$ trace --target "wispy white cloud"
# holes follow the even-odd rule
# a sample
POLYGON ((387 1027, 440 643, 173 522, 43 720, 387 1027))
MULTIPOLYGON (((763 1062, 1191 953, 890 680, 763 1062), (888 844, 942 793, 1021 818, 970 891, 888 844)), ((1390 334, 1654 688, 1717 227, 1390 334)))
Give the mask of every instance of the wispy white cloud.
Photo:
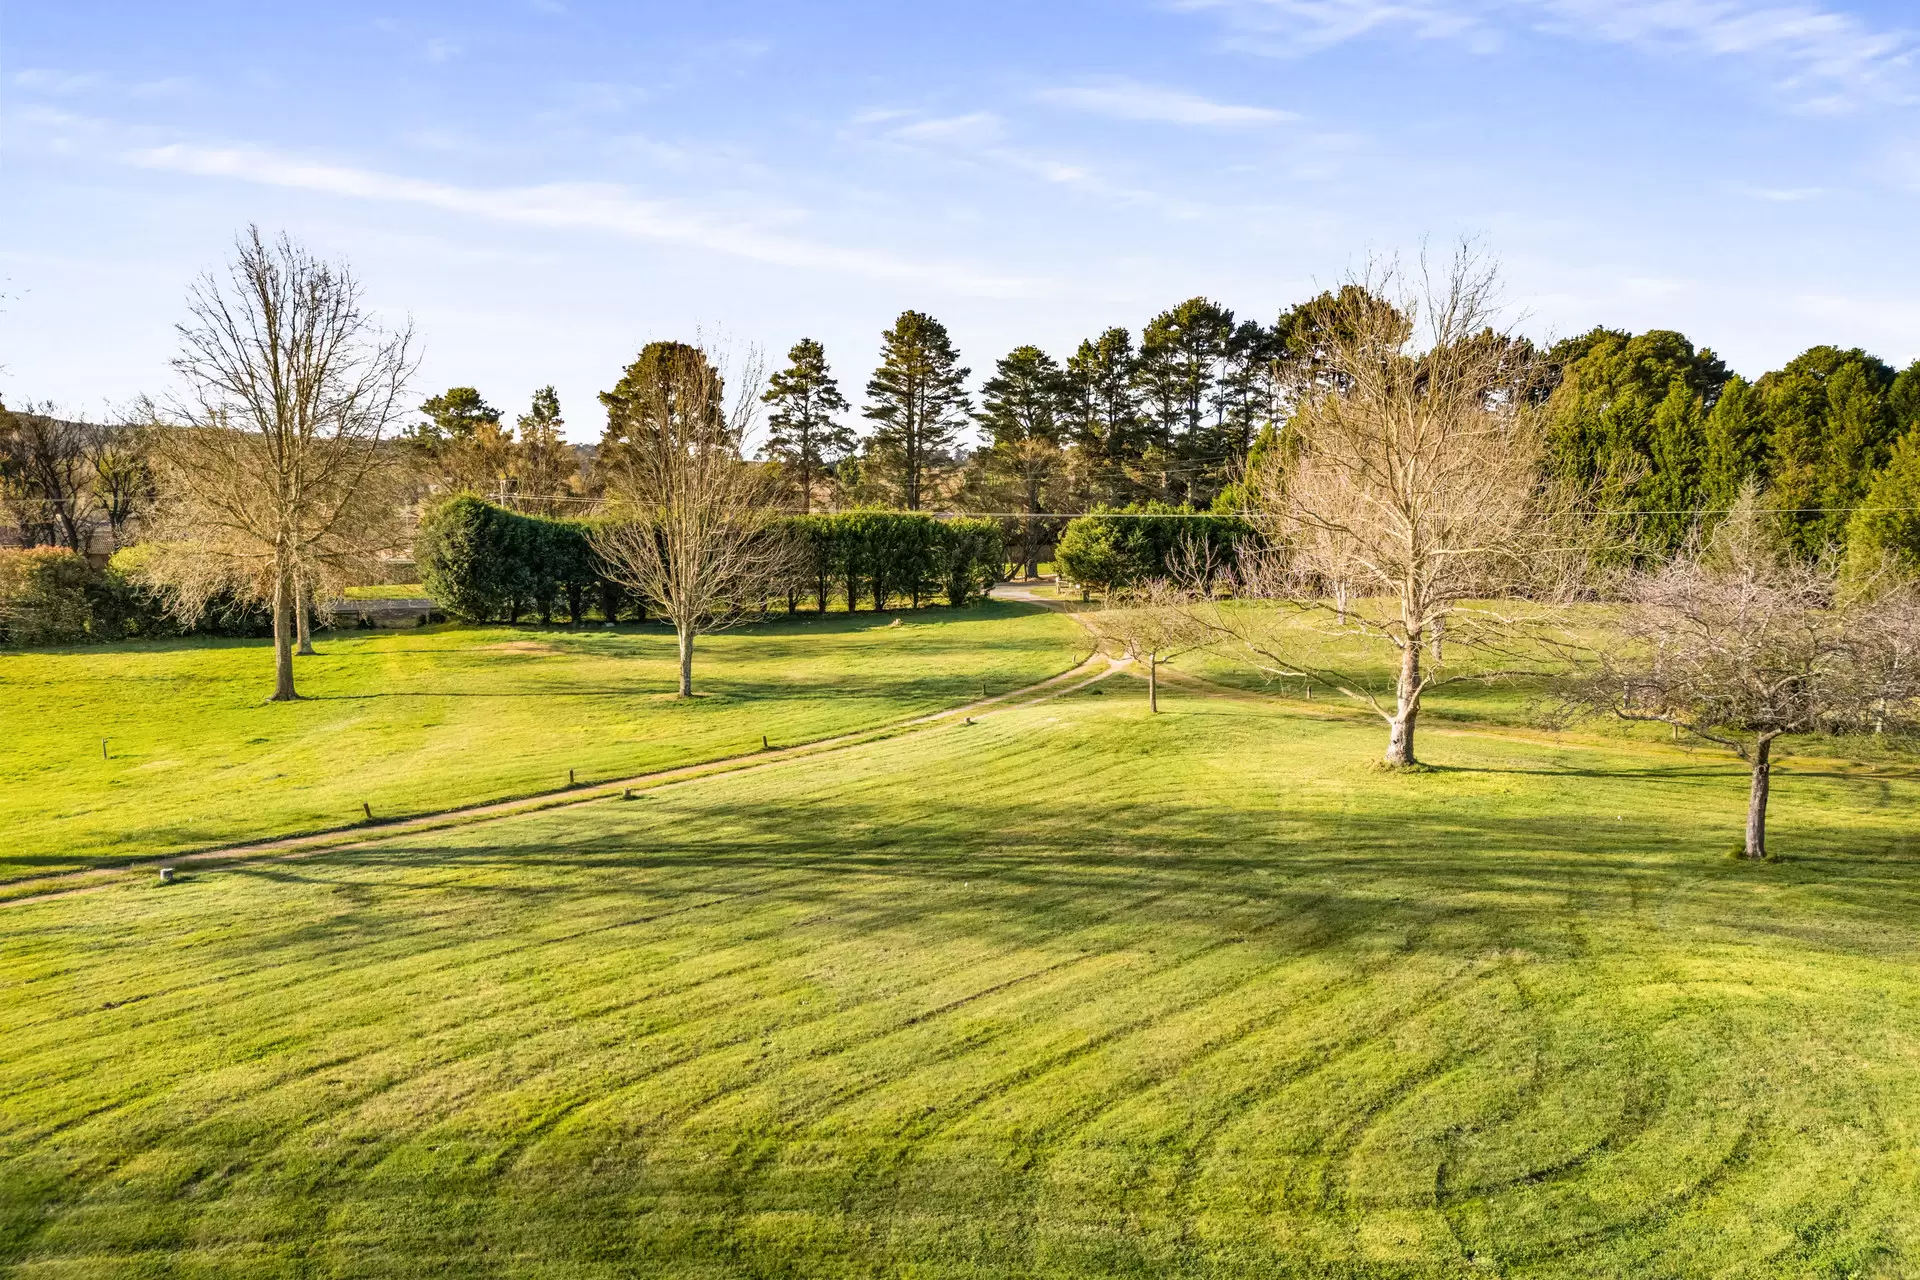
POLYGON ((1111 182, 1087 165, 1038 152, 1008 141, 1012 130, 1006 119, 991 111, 977 111, 949 117, 914 119, 912 113, 885 108, 863 111, 852 118, 854 126, 883 126, 870 136, 883 144, 944 156, 971 165, 983 165, 1009 171, 1121 205, 1152 208, 1171 218, 1190 219, 1201 215, 1202 207, 1158 192, 1111 182))
POLYGON ((1513 26, 1558 36, 1620 44, 1655 53, 1744 59, 1763 68, 1770 81, 1798 108, 1825 111, 1920 102, 1920 37, 1912 30, 1880 28, 1851 13, 1809 0, 1175 0, 1176 8, 1221 13, 1242 46, 1276 54, 1302 54, 1377 33, 1424 39, 1453 39, 1491 50, 1513 26))
POLYGON ((1299 119, 1294 113, 1264 107, 1217 102, 1198 95, 1111 76, 1079 85, 1047 88, 1032 95, 1040 102, 1122 120, 1148 121, 1201 126, 1242 126, 1275 123, 1299 119))
POLYGON ((889 136, 896 141, 974 146, 982 146, 1000 141, 1006 134, 1005 122, 992 112, 979 111, 956 116, 927 119, 897 126, 889 131, 889 136))
POLYGON ((1819 198, 1828 193, 1822 187, 1795 187, 1791 188, 1755 187, 1737 187, 1736 190, 1753 198, 1767 202, 1784 204, 1801 203, 1819 198))
POLYGON ((871 279, 929 284, 972 296, 1017 297, 1040 292, 1041 282, 981 271, 961 265, 898 258, 873 250, 846 248, 773 232, 757 226, 641 198, 619 184, 580 182, 492 188, 469 187, 320 162, 255 148, 224 148, 173 144, 127 152, 126 161, 146 168, 320 193, 354 199, 421 206, 505 224, 551 229, 593 231, 678 244, 781 267, 843 272, 871 279))
POLYGON ((102 79, 95 74, 70 72, 47 68, 28 68, 15 73, 9 78, 15 87, 39 93, 61 95, 80 93, 101 87, 102 79))

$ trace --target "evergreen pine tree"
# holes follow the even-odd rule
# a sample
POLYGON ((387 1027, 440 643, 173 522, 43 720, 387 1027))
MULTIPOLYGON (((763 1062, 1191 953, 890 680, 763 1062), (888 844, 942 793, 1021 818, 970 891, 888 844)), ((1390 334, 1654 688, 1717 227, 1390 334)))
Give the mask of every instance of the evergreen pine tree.
POLYGON ((1154 317, 1143 330, 1135 380, 1145 409, 1148 450, 1160 456, 1160 497, 1192 499, 1195 489, 1209 487, 1200 473, 1216 471, 1222 462, 1209 428, 1218 371, 1233 334, 1233 313, 1203 297, 1193 297, 1154 317))
POLYGON ((1764 464, 1764 423, 1759 400, 1751 384, 1736 375, 1727 381, 1705 422, 1705 445, 1701 469, 1700 494, 1703 507, 1714 512, 1730 508, 1745 484, 1762 476, 1764 464))
POLYGON ((829 369, 821 342, 804 337, 788 351, 789 367, 773 375, 762 400, 773 407, 769 417, 769 453, 797 480, 803 513, 810 511, 814 474, 826 469, 832 460, 853 450, 853 431, 836 418, 849 407, 829 369))
POLYGON ((1083 459, 1093 502, 1121 505, 1133 496, 1132 472, 1140 460, 1139 406, 1133 387, 1136 359, 1130 334, 1125 328, 1111 327, 1096 339, 1084 340, 1067 363, 1065 373, 1071 422, 1068 434, 1083 459))
POLYGON ((866 416, 877 425, 868 445, 873 468, 889 479, 907 510, 920 509, 931 472, 944 458, 971 406, 963 384, 971 370, 958 365, 958 355, 944 326, 926 314, 908 310, 883 335, 882 361, 867 385, 866 416))
POLYGON ((978 418, 990 441, 989 467, 1010 483, 1026 516, 1013 541, 1030 578, 1037 572, 1038 551, 1044 531, 1037 517, 1044 513, 1044 490, 1063 466, 1061 446, 1069 404, 1068 382, 1055 360, 1035 346, 1022 346, 997 361, 994 376, 983 385, 983 406, 978 418))

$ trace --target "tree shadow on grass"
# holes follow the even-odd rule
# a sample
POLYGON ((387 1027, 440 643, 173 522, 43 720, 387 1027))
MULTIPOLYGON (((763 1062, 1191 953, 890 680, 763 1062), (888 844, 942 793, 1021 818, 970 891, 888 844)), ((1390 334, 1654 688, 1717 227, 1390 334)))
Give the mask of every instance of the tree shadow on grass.
POLYGON ((1256 813, 1137 801, 1112 814, 1049 815, 1033 808, 959 801, 905 820, 886 799, 810 798, 802 805, 732 800, 691 810, 684 796, 646 813, 628 807, 574 811, 564 828, 537 815, 439 839, 407 837, 297 863, 244 865, 232 873, 293 884, 448 871, 445 889, 455 897, 543 912, 617 891, 728 899, 750 887, 755 908, 824 909, 855 886, 899 897, 899 919, 962 929, 1008 946, 1072 933, 1120 917, 1159 928, 1241 934, 1265 919, 1333 938, 1417 928, 1430 946, 1463 956, 1518 949, 1545 956, 1569 954, 1566 909, 1589 921, 1625 929, 1652 928, 1661 903, 1680 900, 1733 941, 1744 935, 1794 936, 1804 943, 1879 955, 1910 951, 1920 906, 1920 860, 1866 852, 1863 841, 1791 828, 1798 863, 1753 868, 1729 861, 1704 830, 1656 818, 1608 819, 1591 812, 1473 817, 1448 808, 1426 813, 1256 813), (1756 910, 1754 891, 1809 885, 1867 911, 1794 926, 1756 910))

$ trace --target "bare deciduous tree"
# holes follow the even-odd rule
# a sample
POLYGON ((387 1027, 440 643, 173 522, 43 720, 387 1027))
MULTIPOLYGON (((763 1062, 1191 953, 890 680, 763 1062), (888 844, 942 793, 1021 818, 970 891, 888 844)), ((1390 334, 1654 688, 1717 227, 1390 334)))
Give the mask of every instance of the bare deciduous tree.
POLYGON ((1415 731, 1424 693, 1451 680, 1486 679, 1500 672, 1449 670, 1435 636, 1445 627, 1446 645, 1521 660, 1524 633, 1549 621, 1538 603, 1555 533, 1539 485, 1540 441, 1527 403, 1533 351, 1526 343, 1494 329, 1496 272, 1463 245, 1443 279, 1404 277, 1396 265, 1381 266, 1325 302, 1323 375, 1302 385, 1283 448, 1272 450, 1248 480, 1268 549, 1244 559, 1242 589, 1282 606, 1221 611, 1218 616, 1254 661, 1271 671, 1305 677, 1370 705, 1389 725, 1387 764, 1415 764, 1415 731), (1392 649, 1398 669, 1390 691, 1315 665, 1297 622, 1302 612, 1326 619, 1325 629, 1359 637, 1392 649))
POLYGON ((1680 733, 1727 748, 1750 766, 1751 781, 1743 851, 1750 858, 1766 857, 1766 821, 1774 745, 1783 735, 1905 730, 1914 727, 1920 691, 1920 595, 1911 582, 1893 578, 1868 583, 1845 595, 1832 568, 1789 557, 1768 534, 1749 489, 1706 546, 1629 580, 1617 638, 1594 654, 1564 685, 1571 708, 1672 725, 1680 733))
POLYGON ((144 428, 135 421, 92 427, 87 439, 88 460, 91 472, 91 491, 100 517, 106 525, 114 551, 127 544, 130 527, 141 508, 150 502, 152 495, 152 475, 149 448, 144 428))
POLYGON ((726 407, 724 374, 699 346, 674 344, 639 377, 630 377, 618 402, 620 444, 604 451, 601 461, 610 519, 593 533, 594 543, 622 584, 644 596, 675 627, 679 649, 679 696, 691 697, 695 636, 728 626, 759 607, 786 572, 786 549, 777 531, 777 475, 742 459, 741 446, 760 398, 758 368, 746 368, 731 411, 726 407))
POLYGON ((225 280, 205 275, 189 294, 190 321, 178 327, 182 350, 173 365, 186 384, 153 434, 155 497, 152 534, 158 548, 144 570, 182 616, 196 616, 215 593, 228 589, 272 604, 276 659, 275 701, 296 699, 292 658, 301 598, 329 585, 329 577, 390 547, 395 494, 380 441, 398 417, 401 396, 414 368, 409 331, 386 333, 364 309, 360 287, 348 268, 322 262, 285 236, 270 244, 250 227, 225 280))
POLYGON ((66 419, 52 404, 42 403, 11 411, 0 410, 0 497, 26 546, 59 544, 83 554, 88 548, 97 515, 90 458, 93 426, 66 419))
POLYGON ((1117 643, 1127 657, 1144 664, 1147 669, 1149 710, 1157 714, 1158 666, 1207 645, 1217 637, 1218 631, 1196 607, 1199 596, 1194 590, 1165 579, 1155 579, 1130 589, 1109 594, 1106 608, 1092 620, 1097 632, 1117 643))

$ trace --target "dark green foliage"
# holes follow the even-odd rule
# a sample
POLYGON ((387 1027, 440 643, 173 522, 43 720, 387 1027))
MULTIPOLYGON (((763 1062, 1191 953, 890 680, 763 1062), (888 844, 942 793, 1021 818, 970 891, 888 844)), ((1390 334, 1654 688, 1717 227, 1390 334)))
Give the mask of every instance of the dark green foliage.
POLYGON ((1863 538, 1876 547, 1901 541, 1869 518, 1857 537, 1849 523, 1902 434, 1920 420, 1920 364, 1901 374, 1863 351, 1817 346, 1751 385, 1678 333, 1655 330, 1641 335, 1598 329, 1555 346, 1549 357, 1561 377, 1547 404, 1549 465, 1554 477, 1582 494, 1619 547, 1634 556, 1667 555, 1730 506, 1743 484, 1753 480, 1764 489, 1768 506, 1781 510, 1793 549, 1808 556, 1863 538))
POLYGON ((472 387, 458 386, 426 399, 420 409, 426 420, 407 429, 403 438, 420 450, 431 452, 450 444, 472 439, 483 427, 499 427, 501 412, 487 403, 478 390, 472 387))
POLYGON ((1191 568, 1209 575, 1230 566, 1239 543, 1253 534, 1252 525, 1232 514, 1195 513, 1190 506, 1175 507, 1156 502, 1114 510, 1105 509, 1070 521, 1056 548, 1056 560, 1064 574, 1087 590, 1104 591, 1179 573, 1191 568))
POLYGON ((1756 384, 1768 431, 1770 473, 1767 478, 1771 504, 1787 511, 1788 534, 1797 550, 1814 555, 1840 542, 1850 516, 1846 508, 1860 505, 1877 469, 1886 461, 1898 431, 1892 403, 1895 376, 1892 367, 1858 349, 1845 351, 1825 346, 1812 348, 1756 384))
POLYGON ((589 605, 597 603, 610 621, 625 599, 589 543, 590 522, 523 515, 464 494, 437 505, 424 518, 414 551, 427 591, 450 615, 465 621, 517 620, 530 613, 547 623, 563 605, 571 623, 585 622, 589 605))
POLYGON ((1920 430, 1909 430, 1895 445, 1887 465, 1880 471, 1847 526, 1846 540, 1849 568, 1857 572, 1870 572, 1889 558, 1909 573, 1920 573, 1920 430))
POLYGON ((38 547, 21 550, 0 550, 0 638, 17 645, 61 644, 89 639, 93 621, 90 596, 96 576, 84 556, 64 548, 38 547))
POLYGON ((1730 378, 1726 367, 1710 350, 1698 349, 1680 333, 1657 330, 1636 336, 1613 330, 1598 329, 1552 348, 1547 359, 1560 370, 1560 381, 1547 402, 1548 465, 1555 479, 1582 494, 1621 545, 1641 552, 1666 553, 1676 549, 1695 525, 1709 474, 1723 487, 1731 468, 1735 491, 1741 478, 1736 441, 1745 448, 1744 423, 1721 422, 1731 453, 1710 458, 1708 420, 1730 378))
POLYGON ((789 367, 773 375, 761 400, 773 407, 769 415, 768 452, 792 478, 798 490, 803 513, 811 510, 813 480, 855 447, 852 431, 837 417, 849 408, 827 363, 822 343, 805 337, 788 351, 789 367))
POLYGON ((1124 502, 1131 488, 1126 466, 1138 452, 1140 427, 1138 405, 1132 382, 1135 357, 1130 335, 1125 328, 1115 327, 1106 330, 1096 339, 1083 341, 1067 362, 1065 372, 1069 438, 1078 451, 1094 501, 1110 503, 1124 502))
POLYGON ((883 335, 882 361, 867 385, 868 404, 864 414, 877 425, 869 442, 870 470, 890 483, 901 505, 912 511, 920 508, 932 470, 946 459, 957 429, 971 409, 964 382, 971 371, 959 365, 959 357, 943 324, 917 311, 905 311, 883 335))
POLYGON ((647 344, 627 367, 613 389, 598 395, 608 417, 598 449, 602 467, 616 462, 619 452, 676 432, 678 419, 696 417, 716 422, 724 418, 721 379, 687 371, 702 369, 709 364, 707 354, 698 347, 676 341, 660 341, 647 344), (706 399, 700 404, 680 404, 681 387, 706 387, 706 399))
MULTIPOLYGON (((561 610, 577 625, 595 605, 604 620, 615 620, 628 611, 643 615, 591 545, 592 521, 525 516, 465 494, 438 504, 425 517, 414 553, 427 591, 450 615, 467 622, 516 621, 529 614, 548 622, 561 610)), ((1005 546, 996 524, 983 518, 942 521, 928 514, 883 510, 858 510, 784 517, 778 527, 797 545, 796 568, 787 599, 810 595, 823 613, 837 593, 849 608, 885 609, 902 599, 917 608, 943 592, 951 603, 962 604, 999 580, 1004 566, 1005 546)))
POLYGON ((956 606, 985 591, 1003 574, 1005 546, 996 522, 984 519, 940 520, 922 513, 870 509, 789 518, 784 525, 801 549, 794 592, 813 594, 817 608, 824 612, 836 592, 851 611, 866 605, 878 612, 903 596, 916 608, 940 591, 956 606))
POLYGON ((987 519, 956 519, 940 524, 940 547, 945 590, 949 605, 956 607, 964 606, 973 596, 985 594, 999 578, 1006 554, 1003 530, 997 522, 987 519))
POLYGON ((1027 576, 1036 574, 1042 544, 1050 540, 1058 524, 1038 518, 1049 509, 1049 499, 1066 460, 1061 447, 1073 413, 1068 378, 1052 358, 1035 346, 1021 346, 996 362, 995 374, 983 385, 983 408, 977 418, 991 445, 979 456, 985 465, 977 475, 989 510, 1025 512, 1025 519, 1013 519, 1007 532, 1027 576))

